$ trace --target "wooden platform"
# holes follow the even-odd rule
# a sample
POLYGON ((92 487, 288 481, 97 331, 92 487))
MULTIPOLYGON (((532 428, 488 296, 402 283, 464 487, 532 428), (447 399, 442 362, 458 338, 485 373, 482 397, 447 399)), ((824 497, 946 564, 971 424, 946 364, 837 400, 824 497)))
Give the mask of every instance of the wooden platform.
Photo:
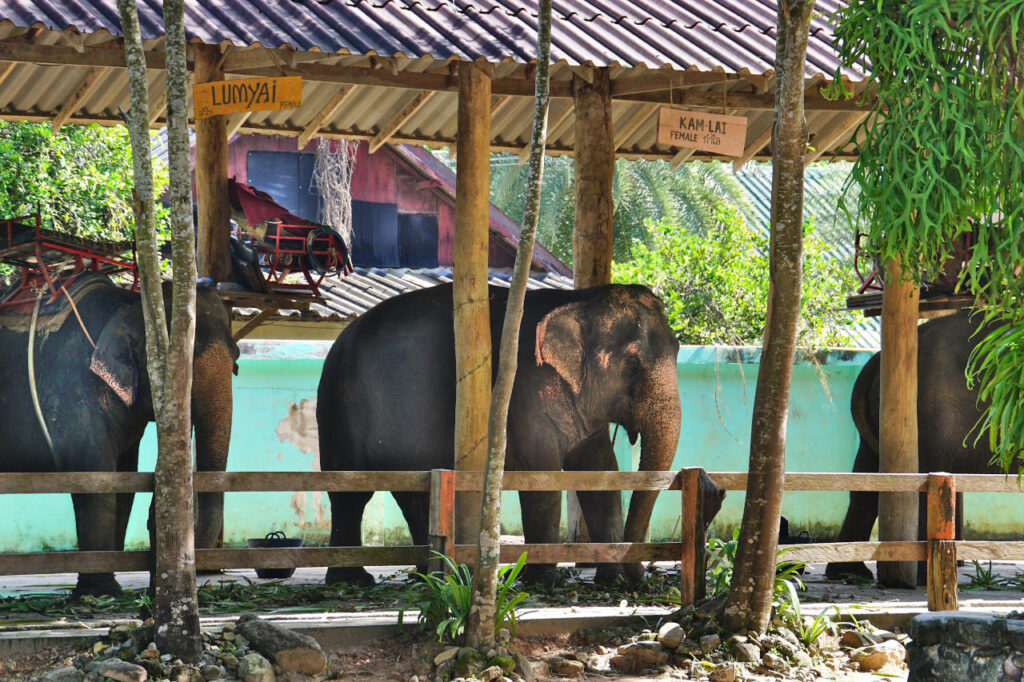
POLYGON ((299 293, 261 293, 246 291, 224 291, 218 290, 218 294, 227 307, 254 308, 261 310, 258 314, 233 333, 232 338, 236 342, 243 338, 279 310, 289 310, 308 311, 311 304, 324 304, 325 300, 322 296, 299 293))
MULTIPOLYGON (((926 292, 922 291, 919 307, 919 317, 928 318, 946 315, 965 307, 970 307, 974 305, 976 298, 972 295, 935 295, 929 296, 926 292)), ((877 317, 881 315, 882 297, 882 291, 849 296, 846 300, 846 310, 861 310, 865 317, 877 317)))

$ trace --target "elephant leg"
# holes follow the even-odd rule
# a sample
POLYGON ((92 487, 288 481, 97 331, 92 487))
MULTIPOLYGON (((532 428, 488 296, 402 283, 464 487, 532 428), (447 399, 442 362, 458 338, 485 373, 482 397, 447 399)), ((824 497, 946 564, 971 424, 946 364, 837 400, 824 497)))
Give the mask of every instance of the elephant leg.
MULTIPOLYGON (((73 494, 72 498, 75 514, 79 549, 83 551, 116 551, 118 547, 117 514, 117 501, 115 495, 83 494, 73 494)), ((87 595, 96 596, 118 594, 122 591, 113 574, 114 573, 79 573, 77 584, 71 595, 72 600, 87 595)))
MULTIPOLYGON (((556 491, 536 492, 520 491, 519 495, 525 539, 528 544, 557 544, 559 540, 559 531, 562 494, 556 491)), ((527 564, 523 572, 522 582, 543 585, 549 587, 553 586, 558 578, 553 564, 527 564)))
MULTIPOLYGON (((591 542, 600 543, 623 542, 623 523, 622 500, 620 491, 578 491, 577 495, 590 537, 591 542)), ((578 470, 617 471, 618 467, 614 451, 606 433, 602 433, 586 442, 587 447, 585 452, 573 453, 566 458, 566 466, 581 465, 578 470)), ((611 584, 616 582, 623 573, 623 565, 616 563, 597 563, 595 581, 602 584, 611 584)))
MULTIPOLYGON (((429 522, 430 512, 428 495, 423 493, 404 492, 400 493, 392 492, 393 497, 400 508, 408 525, 413 545, 428 545, 429 522)), ((426 564, 418 564, 415 569, 421 573, 426 573, 427 569, 426 564)))
MULTIPOLYGON (((348 546, 355 547, 362 546, 361 535, 361 522, 365 506, 372 496, 373 492, 329 492, 332 511, 331 546, 348 546)), ((372 576, 362 567, 336 567, 329 567, 326 576, 325 584, 345 583, 362 586, 372 586, 375 582, 372 576)))
MULTIPOLYGON (((837 542, 868 541, 878 513, 878 492, 850 491, 850 503, 837 539, 837 542)), ((863 562, 832 562, 826 566, 826 577, 830 579, 841 579, 849 575, 870 580, 874 578, 871 572, 863 562)), ((853 471, 857 473, 878 472, 878 456, 862 440, 855 462, 853 471)))

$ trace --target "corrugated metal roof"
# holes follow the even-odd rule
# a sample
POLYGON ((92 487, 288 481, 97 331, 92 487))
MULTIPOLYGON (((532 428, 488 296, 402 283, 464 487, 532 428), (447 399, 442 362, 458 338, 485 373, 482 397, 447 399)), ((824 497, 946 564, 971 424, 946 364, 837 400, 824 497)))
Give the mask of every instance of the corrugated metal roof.
MULTIPOLYGON (((451 268, 418 269, 404 268, 356 268, 352 274, 344 277, 329 277, 324 279, 320 286, 321 294, 325 301, 323 305, 312 304, 309 311, 281 310, 269 319, 293 322, 303 321, 345 323, 350 321, 384 300, 405 292, 452 282, 451 268)), ((572 289, 572 278, 553 273, 531 275, 527 289, 551 288, 572 289)), ((489 277, 489 284, 508 287, 511 279, 511 270, 492 268, 489 277)), ((261 310, 241 307, 232 309, 232 318, 236 320, 247 320, 256 316, 261 310)))
MULTIPOLYGON (((493 66, 492 150, 519 152, 529 144, 532 118, 532 77, 537 19, 536 0, 188 0, 185 25, 190 40, 222 46, 226 78, 292 74, 304 77, 302 107, 284 111, 260 111, 245 115, 240 132, 298 136, 335 98, 343 84, 355 84, 358 91, 317 126, 321 136, 369 140, 398 120, 389 142, 454 145, 457 130, 455 61, 484 60, 493 66), (403 112, 421 89, 435 93, 413 112, 403 112)), ((552 97, 548 149, 553 154, 571 153, 576 145, 571 83, 576 76, 586 78, 591 67, 608 67, 612 83, 613 132, 618 156, 672 159, 680 149, 656 143, 657 108, 665 103, 720 113, 723 109, 748 119, 746 158, 764 159, 771 155, 767 136, 774 110, 775 2, 771 0, 676 0, 567 0, 556 3, 552 51, 552 97), (720 100, 726 93, 735 103, 720 100)), ((15 65, 0 75, 0 118, 50 121, 69 106, 70 122, 119 124, 118 110, 130 106, 119 44, 109 39, 121 33, 115 0, 6 0, 0 3, 0 59, 15 65)), ((812 25, 807 55, 808 126, 818 152, 849 154, 850 116, 860 99, 837 103, 824 101, 817 90, 839 67, 828 22, 840 0, 821 0, 812 25)), ((160 0, 140 0, 140 19, 147 49, 158 65, 163 56, 160 0)), ((150 69, 151 102, 160 102, 164 86, 163 70, 150 69)), ((843 70, 858 97, 867 86, 863 70, 843 70)), ((158 127, 165 117, 159 107, 151 116, 158 127)), ((709 152, 696 152, 694 160, 717 158, 709 152)))

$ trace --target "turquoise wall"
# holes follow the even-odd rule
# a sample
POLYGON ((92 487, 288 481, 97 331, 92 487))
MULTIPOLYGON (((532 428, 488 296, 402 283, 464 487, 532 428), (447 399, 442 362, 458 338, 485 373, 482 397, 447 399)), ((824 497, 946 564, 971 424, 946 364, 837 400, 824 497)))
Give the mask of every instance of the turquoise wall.
MULTIPOLYGON (((330 342, 246 341, 234 385, 234 417, 229 468, 236 471, 317 471, 315 398, 321 367, 330 342)), ((682 432, 674 466, 700 466, 713 471, 745 471, 749 453, 749 428, 759 357, 758 349, 685 347, 680 350, 678 372, 682 411, 682 432)), ((858 371, 871 354, 864 351, 830 351, 812 358, 801 352, 794 370, 787 439, 787 469, 791 471, 850 471, 857 443, 848 408, 851 387, 858 371)), ((276 529, 318 544, 328 540, 330 521, 329 500, 324 492, 226 494, 225 540, 233 546, 276 529)), ((0 517, 6 522, 0 535, 0 552, 74 548, 74 521, 69 495, 0 495, 0 517)), ((784 510, 794 529, 806 529, 822 538, 836 532, 846 510, 847 493, 785 493, 784 510)), ((1024 519, 1013 503, 1014 496, 993 494, 968 497, 968 527, 991 536, 1011 537, 1024 519), (987 513, 972 515, 970 509, 984 508, 987 513)), ((388 493, 376 493, 364 521, 364 536, 369 543, 408 541, 404 520, 388 493)), ((652 523, 652 539, 678 537, 679 493, 662 493, 652 523)), ((145 520, 150 495, 138 495, 129 528, 128 547, 137 548, 146 544, 145 520)), ((730 491, 716 525, 720 531, 740 522, 744 494, 730 491)), ((505 533, 521 534, 517 495, 508 493, 503 511, 505 533)), ((631 449, 622 430, 615 439, 620 468, 639 460, 639 443, 631 449)), ((140 469, 152 472, 155 458, 155 438, 151 427, 141 446, 140 469)))

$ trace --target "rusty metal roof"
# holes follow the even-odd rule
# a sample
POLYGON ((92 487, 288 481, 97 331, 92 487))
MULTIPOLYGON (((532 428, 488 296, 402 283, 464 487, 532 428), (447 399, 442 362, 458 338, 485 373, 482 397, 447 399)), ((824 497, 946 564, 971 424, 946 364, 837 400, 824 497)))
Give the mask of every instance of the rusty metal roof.
MULTIPOLYGON (((456 134, 457 61, 485 61, 492 67, 492 148, 496 151, 522 151, 530 139, 536 27, 536 0, 189 0, 186 4, 186 30, 190 41, 221 46, 226 78, 290 74, 304 76, 303 105, 298 109, 235 115, 231 120, 234 131, 299 136, 314 125, 319 136, 451 146, 456 134), (341 88, 355 86, 343 105, 332 107, 341 88)), ((548 146, 551 153, 572 153, 575 137, 572 97, 572 78, 590 78, 594 67, 607 67, 611 75, 615 145, 619 156, 686 160, 688 152, 656 143, 657 110, 666 103, 747 117, 747 143, 742 160, 767 158, 774 105, 775 1, 767 0, 561 0, 555 3, 552 44, 551 105, 548 146)), ((116 0, 3 0, 0 4, 0 118, 119 124, 118 110, 129 106, 116 0)), ((832 103, 818 93, 839 67, 828 22, 840 0, 819 0, 811 29, 806 65, 808 122, 816 155, 850 156, 851 150, 843 148, 866 107, 856 99, 832 103)), ((149 58, 153 124, 162 126, 163 54, 161 0, 139 0, 141 25, 149 58)), ((847 69, 842 73, 857 94, 864 92, 866 73, 847 69)), ((693 160, 717 158, 700 151, 693 160)))

